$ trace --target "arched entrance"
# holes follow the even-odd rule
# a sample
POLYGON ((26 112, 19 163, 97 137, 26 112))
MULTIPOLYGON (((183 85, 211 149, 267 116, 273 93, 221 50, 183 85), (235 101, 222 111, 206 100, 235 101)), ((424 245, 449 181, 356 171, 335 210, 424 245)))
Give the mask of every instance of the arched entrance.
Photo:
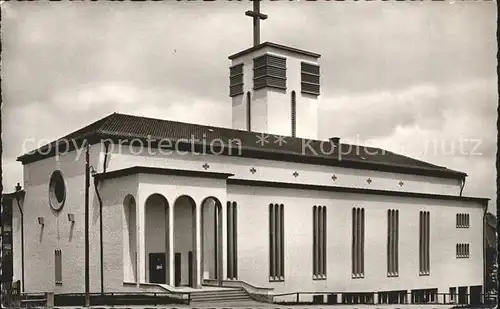
POLYGON ((202 279, 212 279, 222 280, 222 219, 222 206, 219 200, 214 197, 208 197, 201 203, 201 243, 202 255, 201 271, 202 279))
POLYGON ((168 240, 169 230, 169 207, 167 199, 161 194, 156 193, 151 195, 146 199, 145 206, 145 249, 146 255, 145 264, 145 276, 146 282, 164 284, 168 283, 169 273, 168 260, 169 244, 168 240))
POLYGON ((124 260, 124 282, 137 282, 137 244, 136 229, 137 225, 136 216, 136 205, 135 198, 130 194, 125 197, 123 202, 124 218, 124 229, 123 238, 124 244, 123 248, 124 250, 123 254, 124 260))
POLYGON ((174 286, 185 286, 196 287, 198 274, 196 272, 196 239, 195 235, 196 225, 196 203, 190 196, 184 195, 176 199, 174 206, 174 280, 174 286))

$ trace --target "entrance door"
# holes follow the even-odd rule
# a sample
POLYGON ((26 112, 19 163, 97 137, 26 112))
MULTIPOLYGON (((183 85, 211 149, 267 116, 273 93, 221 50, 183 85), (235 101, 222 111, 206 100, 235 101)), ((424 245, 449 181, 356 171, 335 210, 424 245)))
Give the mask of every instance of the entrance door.
POLYGON ((458 290, 458 303, 461 304, 467 304, 467 287, 459 287, 458 290))
POLYGON ((190 251, 188 253, 188 274, 189 278, 188 281, 188 285, 191 287, 193 287, 193 253, 194 252, 190 251))
POLYGON ((164 253, 150 253, 149 256, 149 281, 152 283, 166 284, 166 254, 164 253))
POLYGON ((175 286, 180 286, 181 278, 181 253, 175 253, 174 261, 175 275, 175 286))
POLYGON ((470 304, 473 305, 477 305, 481 304, 481 298, 482 290, 482 286, 470 286, 470 304))

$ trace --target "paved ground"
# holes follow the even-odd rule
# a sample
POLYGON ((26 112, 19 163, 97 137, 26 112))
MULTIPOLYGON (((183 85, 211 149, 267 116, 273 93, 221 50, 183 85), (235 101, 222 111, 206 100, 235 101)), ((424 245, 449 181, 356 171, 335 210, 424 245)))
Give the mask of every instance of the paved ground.
MULTIPOLYGON (((248 301, 250 302, 220 303, 186 305, 160 306, 117 306, 113 307, 107 306, 91 306, 90 309, 164 309, 185 308, 202 309, 200 308, 213 309, 249 308, 288 308, 292 309, 307 308, 315 308, 319 309, 326 308, 351 309, 430 309, 448 309, 452 307, 452 305, 434 305, 430 304, 424 305, 411 305, 413 304, 405 305, 304 305, 282 306, 274 304, 270 304, 248 301)), ((80 307, 60 307, 66 309, 87 309, 80 307)), ((59 308, 57 307, 53 309, 59 308)))

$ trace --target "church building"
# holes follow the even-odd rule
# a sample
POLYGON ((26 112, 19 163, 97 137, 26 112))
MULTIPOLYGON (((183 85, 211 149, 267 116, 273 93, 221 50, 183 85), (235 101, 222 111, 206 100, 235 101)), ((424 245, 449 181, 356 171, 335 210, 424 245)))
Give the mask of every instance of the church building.
MULTIPOLYGON (((20 281, 24 273, 23 292, 83 293, 85 284, 85 255, 89 258, 90 292, 195 291, 211 286, 241 288, 257 299, 279 301, 288 299, 285 293, 308 292, 310 298, 338 296, 332 303, 356 297, 356 302, 434 301, 440 292, 465 297, 480 297, 484 284, 484 219, 489 199, 462 196, 467 174, 381 149, 345 143, 332 132, 332 139, 320 140, 318 135, 320 119, 318 112, 322 91, 320 54, 270 42, 259 43, 257 33, 254 46, 230 56, 228 109, 232 105, 232 129, 114 113, 18 158, 23 165, 22 226, 20 208, 12 204, 13 277, 20 281), (88 252, 85 251, 86 213, 88 217, 88 252)), ((247 12, 256 22, 267 17, 256 10, 247 12)))

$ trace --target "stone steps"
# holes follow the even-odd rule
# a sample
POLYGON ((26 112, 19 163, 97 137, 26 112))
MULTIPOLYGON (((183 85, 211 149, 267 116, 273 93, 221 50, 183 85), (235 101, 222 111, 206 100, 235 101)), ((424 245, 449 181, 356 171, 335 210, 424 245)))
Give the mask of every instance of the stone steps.
POLYGON ((231 289, 203 291, 198 291, 190 293, 191 303, 217 302, 232 302, 249 301, 251 300, 250 296, 246 292, 246 291, 240 288, 234 288, 236 289, 231 289))

